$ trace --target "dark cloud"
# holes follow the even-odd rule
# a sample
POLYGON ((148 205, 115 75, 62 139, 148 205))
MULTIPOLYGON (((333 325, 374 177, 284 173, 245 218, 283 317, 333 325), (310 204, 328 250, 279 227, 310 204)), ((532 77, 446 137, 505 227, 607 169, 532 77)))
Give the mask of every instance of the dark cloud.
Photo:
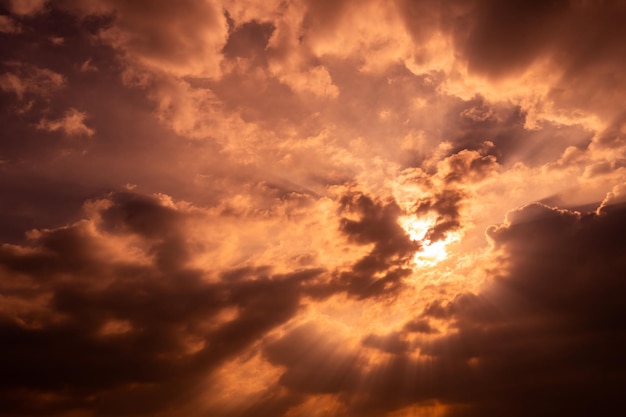
POLYGON ((394 202, 386 203, 374 200, 370 197, 361 193, 354 193, 343 197, 341 201, 342 210, 348 211, 360 217, 357 221, 344 217, 341 222, 341 230, 354 242, 360 244, 375 243, 374 251, 385 256, 406 253, 415 247, 406 233, 397 222, 397 218, 402 214, 400 207, 394 202))
POLYGON ((482 180, 497 170, 498 166, 495 156, 491 155, 485 155, 481 152, 473 152, 466 150, 460 152, 451 156, 445 160, 448 166, 448 172, 444 179, 446 183, 465 182, 474 182, 482 180))
POLYGON ((378 417, 392 413, 460 417, 491 416, 618 415, 624 393, 626 333, 623 300, 626 260, 624 186, 615 187, 596 211, 588 202, 597 201, 624 177, 625 6, 621 0, 498 1, 341 1, 269 2, 220 0, 172 2, 0 0, 0 193, 0 416, 153 416, 157 415, 378 417), (416 266, 415 254, 450 238, 449 258, 438 264, 416 266), (486 241, 482 229, 514 206, 538 199, 567 211, 535 203, 510 212, 505 224, 488 228, 486 241), (432 222, 420 244, 407 232, 412 220, 432 222), (488 283, 470 293, 463 285, 485 273, 488 283))
POLYGON ((152 196, 146 196, 128 192, 114 194, 109 198, 113 205, 102 212, 102 227, 106 230, 120 233, 131 232, 150 239, 171 237, 174 233, 181 233, 182 216, 175 208, 165 206, 156 198, 152 196))
POLYGON ((561 211, 537 204, 510 213, 508 224, 490 229, 488 233, 501 252, 507 269, 493 283, 477 295, 462 295, 446 305, 435 303, 423 313, 429 317, 454 319, 458 332, 423 347, 424 352, 473 376, 474 382, 464 387, 470 399, 466 408, 450 413, 455 416, 502 415, 550 415, 556 413, 579 416, 592 412, 608 415, 619 406, 623 393, 619 379, 625 368, 621 353, 626 341, 623 307, 619 296, 624 290, 624 240, 618 231, 626 220, 626 212, 623 208, 601 215, 561 211))
POLYGON ((405 324, 404 329, 409 332, 414 332, 418 333, 431 334, 438 333, 438 330, 432 327, 432 326, 428 320, 422 318, 416 319, 409 322, 405 324))
POLYGON ((181 235, 184 230, 183 222, 190 216, 151 197, 124 193, 112 195, 100 213, 101 223, 85 220, 63 228, 42 231, 32 236, 28 247, 4 245, 0 251, 1 274, 0 287, 6 306, 2 311, 0 322, 2 341, 0 367, 4 375, 1 392, 4 415, 43 414, 74 408, 85 408, 106 414, 146 413, 183 400, 185 396, 184 380, 192 384, 263 336, 266 332, 289 319, 298 311, 302 283, 319 275, 322 270, 308 270, 281 275, 258 275, 259 271, 238 271, 237 275, 246 274, 238 280, 211 282, 202 271, 186 268, 184 262, 189 249, 181 235), (155 256, 147 263, 138 259, 116 260, 106 253, 112 243, 103 233, 113 233, 121 238, 133 234, 142 240, 147 255, 155 256), (228 308, 237 308, 233 319, 222 320, 218 314, 228 308), (38 395, 48 395, 57 399, 50 402, 38 402, 38 395))
POLYGON ((418 215, 426 215, 433 212, 437 215, 436 224, 430 228, 426 236, 427 239, 434 242, 443 239, 448 233, 457 229, 461 226, 460 219, 460 211, 464 198, 464 192, 457 189, 446 189, 439 192, 436 192, 434 196, 425 198, 417 201, 414 206, 413 212, 418 215))
POLYGON ((479 0, 467 2, 451 0, 437 3, 422 1, 401 1, 399 5, 406 26, 417 47, 426 42, 436 33, 453 36, 456 55, 464 61, 470 73, 491 80, 512 79, 525 73, 532 68, 539 69, 540 76, 555 76, 556 82, 549 86, 550 91, 547 97, 567 109, 583 109, 610 119, 620 113, 619 103, 623 101, 624 77, 616 69, 624 66, 624 28, 620 23, 626 14, 624 3, 618 0, 587 1, 583 0, 516 1, 479 0))
POLYGON ((456 153, 465 150, 480 149, 483 143, 490 142, 494 146, 486 153, 496 157, 501 164, 508 167, 521 161, 530 166, 541 165, 559 158, 568 146, 584 147, 590 144, 594 132, 579 125, 571 125, 541 120, 536 126, 527 126, 528 112, 519 105, 508 102, 491 102, 482 96, 476 96, 468 100, 454 100, 447 110, 444 134, 453 144, 451 152, 456 153))
POLYGON ((340 227, 341 231, 348 236, 350 241, 361 245, 374 244, 369 254, 362 258, 353 265, 350 271, 339 273, 338 278, 342 284, 346 286, 348 293, 364 298, 395 292, 402 286, 402 280, 412 272, 407 266, 410 257, 421 245, 411 240, 407 233, 398 223, 398 217, 403 213, 399 206, 393 201, 387 202, 375 201, 370 197, 364 194, 356 192, 345 196, 341 199, 342 211, 358 216, 358 220, 342 217, 340 227))
POLYGON ((376 349, 386 353, 398 355, 412 350, 411 345, 407 340, 403 339, 402 334, 398 332, 399 333, 393 333, 382 336, 373 334, 368 335, 362 339, 363 346, 376 349))
POLYGON ((571 1, 563 0, 541 1, 522 1, 502 2, 488 0, 475 2, 461 19, 456 20, 454 32, 458 49, 467 59, 470 71, 493 77, 513 76, 521 74, 533 64, 547 58, 562 76, 551 92, 551 97, 563 106, 600 110, 606 116, 616 115, 614 106, 621 95, 609 93, 613 89, 623 89, 625 79, 613 69, 624 66, 624 43, 617 40, 624 37, 624 29, 620 22, 626 14, 626 9, 622 1, 571 1))
POLYGON ((505 74, 521 72, 550 47, 558 30, 560 21, 567 13, 570 5, 567 0, 538 1, 522 1, 500 2, 487 0, 477 2, 467 39, 464 39, 464 50, 468 57, 470 70, 486 73, 490 75, 499 76, 505 74))
POLYGON ((621 356, 626 344, 625 314, 621 297, 624 291, 625 258, 624 249, 626 242, 620 232, 626 220, 626 211, 623 204, 601 214, 586 214, 554 209, 535 204, 510 213, 507 224, 490 229, 489 234, 502 258, 503 268, 479 294, 462 294, 447 302, 434 302, 424 310, 421 316, 406 324, 403 330, 385 335, 368 335, 363 340, 363 346, 389 354, 388 360, 366 371, 333 341, 326 339, 308 325, 294 330, 268 347, 267 354, 271 361, 286 367, 280 383, 292 391, 313 393, 328 392, 341 393, 352 415, 379 415, 413 404, 426 406, 433 400, 448 407, 445 416, 513 416, 566 414, 573 416, 585 416, 592 412, 610 416, 620 406, 624 391, 620 382, 626 365, 621 356), (456 330, 451 333, 437 336, 427 319, 444 320, 456 330), (418 339, 412 345, 405 340, 406 334, 415 332, 429 335, 429 339, 418 339), (411 359, 406 353, 419 348, 420 357, 411 359), (320 371, 332 366, 335 373, 320 371))

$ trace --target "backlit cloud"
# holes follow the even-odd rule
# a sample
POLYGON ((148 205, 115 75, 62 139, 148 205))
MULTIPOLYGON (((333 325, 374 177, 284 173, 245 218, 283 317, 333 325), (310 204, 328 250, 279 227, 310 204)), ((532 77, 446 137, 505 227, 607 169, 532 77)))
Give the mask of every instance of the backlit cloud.
POLYGON ((623 302, 626 157, 624 2, 568 0, 540 1, 307 1, 205 0, 165 1, 0 1, 0 127, 0 416, 94 417, 99 416, 222 417, 579 416, 619 414, 623 390, 624 313, 623 302))

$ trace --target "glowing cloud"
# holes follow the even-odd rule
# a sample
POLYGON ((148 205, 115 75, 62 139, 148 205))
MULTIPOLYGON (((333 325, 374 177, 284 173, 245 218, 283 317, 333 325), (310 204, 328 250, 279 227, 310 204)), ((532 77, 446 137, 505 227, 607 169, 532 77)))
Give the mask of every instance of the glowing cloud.
POLYGON ((5 417, 149 417, 355 417, 614 416, 623 408, 626 247, 626 24, 624 1, 552 0, 393 0, 152 0, 6 0, 0 2, 0 298, 0 416, 5 417))

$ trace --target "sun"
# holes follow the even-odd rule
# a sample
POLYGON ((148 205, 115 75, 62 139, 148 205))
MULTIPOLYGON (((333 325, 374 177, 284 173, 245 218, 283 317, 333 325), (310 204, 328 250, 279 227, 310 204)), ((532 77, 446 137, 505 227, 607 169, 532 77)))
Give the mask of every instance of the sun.
POLYGON ((399 222, 403 229, 408 233, 411 240, 416 241, 422 241, 425 237, 429 229, 434 225, 434 221, 429 218, 422 218, 422 219, 412 216, 403 216, 399 218, 399 222))
POLYGON ((435 219, 428 217, 420 218, 413 216, 403 216, 399 218, 399 223, 409 235, 410 239, 421 243, 421 249, 417 251, 413 259, 416 265, 422 267, 431 267, 448 258, 448 252, 446 248, 450 243, 459 240, 460 236, 456 233, 450 233, 443 240, 432 241, 426 237, 429 231, 436 223, 435 219))

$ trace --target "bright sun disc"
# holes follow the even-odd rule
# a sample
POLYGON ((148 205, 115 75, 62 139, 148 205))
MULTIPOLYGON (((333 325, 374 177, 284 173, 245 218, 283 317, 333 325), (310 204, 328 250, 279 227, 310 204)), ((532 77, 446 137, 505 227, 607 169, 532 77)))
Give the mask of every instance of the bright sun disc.
POLYGON ((424 267, 433 266, 447 258, 448 254, 446 248, 448 244, 458 240, 459 238, 458 234, 454 233, 449 234, 445 239, 433 242, 425 238, 429 230, 435 225, 435 221, 430 218, 418 218, 411 216, 404 216, 399 219, 401 225, 407 232, 411 240, 421 242, 421 249, 415 255, 413 260, 419 266, 424 267))

